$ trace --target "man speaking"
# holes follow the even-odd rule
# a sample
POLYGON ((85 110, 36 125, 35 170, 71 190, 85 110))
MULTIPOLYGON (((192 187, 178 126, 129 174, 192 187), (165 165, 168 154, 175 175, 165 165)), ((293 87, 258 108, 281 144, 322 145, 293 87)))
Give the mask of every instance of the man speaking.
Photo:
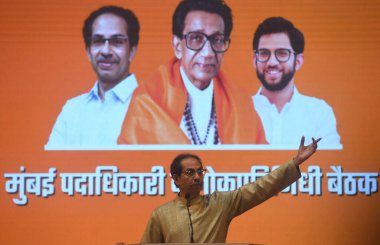
POLYGON ((189 242, 204 243, 225 243, 229 225, 233 218, 256 206, 275 195, 298 179, 301 175, 299 169, 299 165, 307 159, 316 151, 318 143, 320 139, 314 140, 309 146, 304 146, 305 137, 302 137, 298 153, 294 158, 272 172, 252 183, 249 183, 234 191, 226 192, 215 192, 210 195, 205 196, 200 194, 203 187, 203 182, 205 171, 201 160, 198 156, 190 154, 182 154, 177 156, 173 161, 171 165, 171 175, 176 185, 180 190, 178 196, 173 200, 155 209, 149 221, 140 243, 185 243, 189 242))

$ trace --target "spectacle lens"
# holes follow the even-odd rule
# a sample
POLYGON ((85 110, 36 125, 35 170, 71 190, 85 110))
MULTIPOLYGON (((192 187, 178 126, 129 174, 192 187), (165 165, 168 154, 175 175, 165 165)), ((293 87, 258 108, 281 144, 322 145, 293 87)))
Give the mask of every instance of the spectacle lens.
POLYGON ((124 46, 127 42, 128 38, 124 36, 116 36, 108 38, 106 38, 99 36, 94 36, 96 37, 91 37, 90 40, 91 47, 96 48, 100 48, 104 46, 107 41, 108 41, 108 43, 111 47, 118 48, 124 46))
POLYGON ((199 176, 204 176, 206 171, 208 170, 204 169, 197 169, 199 170, 191 169, 186 169, 184 172, 187 176, 192 177, 195 175, 196 172, 199 176))
MULTIPOLYGON (((296 53, 289 49, 276 49, 274 52, 275 57, 277 60, 278 61, 282 63, 287 62, 290 58, 292 53, 296 55, 296 53)), ((256 57, 259 62, 267 62, 270 58, 272 54, 272 53, 270 50, 266 49, 260 49, 256 51, 255 52, 256 57)))
POLYGON ((186 39, 186 44, 187 48, 192 49, 190 50, 198 51, 202 49, 205 45, 207 41, 210 41, 211 46, 214 52, 218 53, 222 53, 226 51, 229 47, 230 39, 224 36, 226 35, 222 34, 214 34, 210 36, 200 32, 190 32, 185 35, 182 37, 186 39))

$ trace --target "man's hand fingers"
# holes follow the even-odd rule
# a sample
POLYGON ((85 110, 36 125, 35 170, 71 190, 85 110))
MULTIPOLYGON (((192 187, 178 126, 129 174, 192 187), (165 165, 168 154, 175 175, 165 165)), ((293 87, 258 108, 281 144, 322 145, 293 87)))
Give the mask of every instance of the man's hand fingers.
POLYGON ((312 137, 313 143, 317 143, 323 138, 319 138, 316 140, 313 138, 312 137))
POLYGON ((305 138, 303 135, 301 138, 300 146, 304 147, 302 146, 304 146, 305 138))

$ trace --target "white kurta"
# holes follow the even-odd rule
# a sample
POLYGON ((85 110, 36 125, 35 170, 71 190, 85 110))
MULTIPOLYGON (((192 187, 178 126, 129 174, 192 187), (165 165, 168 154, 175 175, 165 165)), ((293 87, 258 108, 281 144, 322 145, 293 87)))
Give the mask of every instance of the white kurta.
POLYGON ((271 104, 267 98, 261 94, 261 87, 257 94, 253 96, 253 101, 255 108, 261 119, 265 131, 266 139, 270 145, 293 145, 298 146, 301 137, 305 135, 306 139, 305 145, 311 143, 311 138, 323 138, 318 145, 322 147, 333 147, 340 146, 340 137, 337 131, 336 119, 333 110, 324 100, 312 97, 301 95, 295 87, 291 101, 287 102, 280 113, 274 104, 271 104))
POLYGON ((96 82, 92 89, 87 93, 75 97, 67 101, 56 121, 48 141, 47 146, 51 147, 60 146, 105 146, 103 145, 112 146, 117 144, 117 140, 120 133, 122 124, 129 106, 133 92, 138 85, 135 76, 132 74, 125 79, 110 90, 105 93, 103 102, 98 95, 98 82, 96 82))

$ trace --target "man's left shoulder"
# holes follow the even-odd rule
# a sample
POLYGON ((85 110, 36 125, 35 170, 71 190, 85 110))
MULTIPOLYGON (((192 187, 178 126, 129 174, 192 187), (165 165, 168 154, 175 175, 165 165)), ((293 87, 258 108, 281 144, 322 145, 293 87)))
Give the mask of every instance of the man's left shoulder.
POLYGON ((169 201, 155 208, 154 212, 158 214, 166 214, 172 210, 175 205, 175 200, 170 200, 172 201, 169 201))
POLYGON ((303 94, 299 94, 299 99, 300 103, 302 103, 307 106, 313 107, 314 108, 318 107, 319 108, 331 108, 331 106, 323 99, 315 97, 304 95, 303 94))

